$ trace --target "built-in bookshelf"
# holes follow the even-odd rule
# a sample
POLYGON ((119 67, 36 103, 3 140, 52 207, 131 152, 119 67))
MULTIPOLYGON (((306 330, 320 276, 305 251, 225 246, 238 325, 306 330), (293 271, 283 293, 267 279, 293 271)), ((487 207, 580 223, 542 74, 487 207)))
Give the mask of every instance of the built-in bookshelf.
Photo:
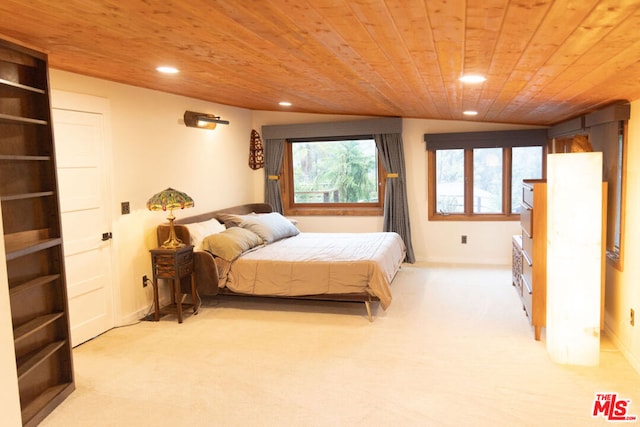
POLYGON ((47 55, 0 40, 0 195, 9 290, 22 418, 23 425, 36 425, 75 389, 73 369, 60 217, 50 105, 47 55))

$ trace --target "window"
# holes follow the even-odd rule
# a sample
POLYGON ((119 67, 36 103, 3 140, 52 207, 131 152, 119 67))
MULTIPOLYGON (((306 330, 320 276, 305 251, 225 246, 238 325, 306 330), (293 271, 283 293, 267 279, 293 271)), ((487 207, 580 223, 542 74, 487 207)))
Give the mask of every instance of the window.
POLYGON ((523 179, 535 179, 543 177, 544 159, 544 152, 547 139, 545 130, 528 130, 524 131, 482 132, 447 134, 425 134, 428 153, 428 175, 429 219, 438 220, 519 220, 520 199, 523 179))
POLYGON ((502 163, 503 157, 501 148, 482 148, 473 150, 473 214, 488 213, 502 213, 502 191, 503 187, 502 182, 502 163))
MULTIPOLYGON (((603 176, 608 184, 608 193, 607 232, 606 251, 608 261, 617 269, 622 270, 622 258, 624 223, 624 188, 625 184, 624 175, 625 149, 626 121, 619 121, 608 126, 616 126, 616 140, 609 138, 611 144, 600 144, 603 149, 603 157, 604 167, 603 176)), ((601 132, 598 127, 594 127, 594 134, 599 137, 601 132)), ((609 132, 613 135, 613 129, 609 132)))
POLYGON ((613 223, 612 227, 614 231, 614 235, 611 241, 611 245, 608 249, 614 254, 614 258, 619 259, 620 254, 622 230, 623 200, 623 173, 625 130, 626 122, 620 120, 619 124, 617 150, 615 172, 615 188, 613 189, 614 199, 615 200, 613 208, 614 213, 612 222, 613 223))
POLYGON ((540 147, 533 146, 529 147, 512 147, 511 176, 511 213, 520 213, 520 203, 522 195, 522 181, 525 179, 538 179, 542 178, 543 151, 540 147))
POLYGON ((608 262, 619 270, 623 269, 622 257, 624 244, 625 204, 625 180, 626 138, 627 120, 621 120, 590 127, 590 140, 593 144, 594 150, 603 152, 603 178, 608 184, 607 197, 607 228, 606 249, 608 262))
POLYGON ((285 213, 292 215, 382 215, 384 189, 382 175, 382 169, 379 164, 375 141, 370 137, 350 137, 350 139, 329 138, 309 140, 291 140, 286 142, 283 169, 282 191, 285 213))
POLYGON ((460 149, 452 150, 439 150, 435 152, 436 160, 435 165, 437 169, 436 180, 436 206, 437 212, 446 213, 464 213, 464 150, 460 149))

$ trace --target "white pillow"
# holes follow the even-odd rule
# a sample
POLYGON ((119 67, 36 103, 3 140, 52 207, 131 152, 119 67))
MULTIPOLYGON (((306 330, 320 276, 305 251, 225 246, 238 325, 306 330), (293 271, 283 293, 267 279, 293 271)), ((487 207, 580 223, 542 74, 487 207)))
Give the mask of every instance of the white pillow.
POLYGON ((202 250, 202 242, 207 236, 218 233, 222 232, 226 229, 224 225, 220 223, 217 219, 214 218, 203 222, 195 223, 183 224, 189 231, 191 239, 190 244, 194 245, 194 251, 202 250))

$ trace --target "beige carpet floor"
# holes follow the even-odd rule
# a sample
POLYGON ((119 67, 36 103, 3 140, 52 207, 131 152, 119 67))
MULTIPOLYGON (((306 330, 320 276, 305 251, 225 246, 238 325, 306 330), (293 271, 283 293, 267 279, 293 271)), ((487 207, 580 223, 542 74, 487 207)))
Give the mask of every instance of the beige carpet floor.
POLYGON ((333 303, 231 298, 206 300, 201 312, 179 324, 171 317, 112 330, 74 349, 77 390, 40 425, 45 426, 447 426, 573 426, 610 425, 603 417, 591 417, 596 392, 614 392, 631 401, 628 414, 640 415, 640 377, 605 336, 602 340, 600 367, 574 367, 557 365, 548 358, 543 338, 537 343, 511 282, 510 269, 419 265, 404 265, 393 283, 394 302, 386 312, 376 306, 374 323, 368 321, 363 304, 333 303))

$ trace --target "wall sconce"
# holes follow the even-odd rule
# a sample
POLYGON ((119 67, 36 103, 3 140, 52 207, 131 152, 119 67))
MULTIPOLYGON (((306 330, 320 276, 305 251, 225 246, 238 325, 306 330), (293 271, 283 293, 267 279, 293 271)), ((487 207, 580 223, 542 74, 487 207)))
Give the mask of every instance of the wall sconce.
POLYGON ((184 116, 184 122, 187 127, 192 127, 204 129, 215 129, 217 124, 224 124, 228 125, 229 121, 220 119, 220 116, 216 116, 212 114, 202 113, 189 111, 185 111, 184 116))

